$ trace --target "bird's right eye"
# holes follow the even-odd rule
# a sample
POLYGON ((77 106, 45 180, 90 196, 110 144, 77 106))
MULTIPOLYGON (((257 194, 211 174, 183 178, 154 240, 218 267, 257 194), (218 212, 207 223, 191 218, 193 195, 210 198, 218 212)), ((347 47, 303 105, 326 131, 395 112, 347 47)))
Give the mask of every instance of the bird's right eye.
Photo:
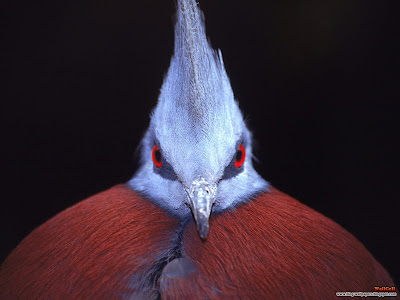
POLYGON ((241 144, 240 144, 236 154, 235 161, 235 166, 236 168, 240 168, 243 164, 245 160, 245 150, 243 145, 241 144))
POLYGON ((152 152, 152 158, 154 165, 158 168, 162 167, 162 156, 159 147, 156 145, 154 145, 152 152))

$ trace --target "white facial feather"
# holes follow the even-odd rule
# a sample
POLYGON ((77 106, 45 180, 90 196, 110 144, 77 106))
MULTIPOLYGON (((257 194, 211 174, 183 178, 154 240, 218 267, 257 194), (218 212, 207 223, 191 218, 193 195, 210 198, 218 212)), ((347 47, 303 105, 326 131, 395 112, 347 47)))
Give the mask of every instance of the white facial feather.
POLYGON ((196 178, 202 177, 211 182, 219 183, 213 211, 223 210, 247 200, 255 194, 268 188, 268 184, 255 171, 252 165, 251 134, 247 128, 233 94, 229 79, 224 68, 221 52, 216 53, 211 47, 206 37, 203 17, 194 0, 179 0, 175 32, 175 51, 156 106, 151 117, 150 126, 142 141, 141 166, 129 183, 132 188, 148 197, 175 215, 183 216, 190 212, 186 205, 187 199, 184 186, 188 187, 196 178), (155 143, 159 145, 162 155, 172 168, 177 178, 173 180, 165 178, 155 172, 151 156, 152 149, 155 143), (246 158, 242 172, 228 179, 222 179, 225 169, 234 157, 240 142, 246 145, 246 158))

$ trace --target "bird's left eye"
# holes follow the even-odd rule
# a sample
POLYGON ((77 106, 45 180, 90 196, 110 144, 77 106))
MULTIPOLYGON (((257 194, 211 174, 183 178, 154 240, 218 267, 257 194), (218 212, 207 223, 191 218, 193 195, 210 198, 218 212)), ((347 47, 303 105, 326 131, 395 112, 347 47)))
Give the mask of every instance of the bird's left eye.
POLYGON ((152 158, 154 165, 158 168, 160 168, 162 165, 162 156, 159 147, 156 145, 154 145, 152 152, 152 158))
POLYGON ((235 166, 236 168, 240 168, 243 164, 245 160, 246 153, 245 152, 244 146, 241 144, 240 144, 238 149, 236 153, 235 160, 235 166))

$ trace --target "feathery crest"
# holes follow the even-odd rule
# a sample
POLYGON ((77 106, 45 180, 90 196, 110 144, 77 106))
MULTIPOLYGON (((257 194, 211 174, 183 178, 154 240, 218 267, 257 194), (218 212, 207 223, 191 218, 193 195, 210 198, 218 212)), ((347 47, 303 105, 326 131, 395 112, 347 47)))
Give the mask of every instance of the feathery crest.
POLYGON ((221 210, 247 199, 256 193, 267 188, 267 184, 255 171, 252 166, 251 135, 245 124, 232 90, 223 62, 221 52, 213 50, 206 36, 203 15, 194 0, 178 0, 175 30, 175 46, 169 69, 164 79, 157 105, 152 114, 149 128, 142 141, 141 167, 130 182, 131 187, 177 215, 186 215, 190 212, 186 204, 190 204, 195 211, 204 209, 193 208, 197 205, 190 202, 205 190, 216 190, 209 200, 203 199, 208 211, 214 203, 213 210, 221 210), (246 161, 241 169, 229 168, 241 143, 246 147, 246 161), (151 157, 152 149, 157 143, 165 163, 161 169, 154 166, 151 157))

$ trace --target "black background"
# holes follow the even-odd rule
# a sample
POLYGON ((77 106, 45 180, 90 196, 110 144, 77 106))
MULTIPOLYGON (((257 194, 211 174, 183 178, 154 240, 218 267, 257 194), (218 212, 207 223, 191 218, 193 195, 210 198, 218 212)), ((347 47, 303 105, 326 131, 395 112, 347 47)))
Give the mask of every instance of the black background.
MULTIPOLYGON (((399 255, 398 182, 397 151, 393 148, 399 135, 396 125, 400 95, 399 75, 400 65, 398 10, 393 1, 298 1, 289 4, 282 1, 260 1, 200 0, 200 7, 205 13, 208 34, 214 47, 222 50, 226 67, 237 99, 257 142, 255 151, 260 161, 255 168, 273 185, 334 220, 356 236, 399 282, 399 255)), ((154 106, 173 50, 173 18, 175 7, 173 0, 138 0, 81 1, 11 1, 3 7, 5 36, 2 70, 5 74, 1 110, 2 135, 1 152, 3 177, 1 213, 1 261, 32 230, 52 216, 88 196, 129 179, 137 167, 134 151, 149 123, 149 114, 154 106)))

